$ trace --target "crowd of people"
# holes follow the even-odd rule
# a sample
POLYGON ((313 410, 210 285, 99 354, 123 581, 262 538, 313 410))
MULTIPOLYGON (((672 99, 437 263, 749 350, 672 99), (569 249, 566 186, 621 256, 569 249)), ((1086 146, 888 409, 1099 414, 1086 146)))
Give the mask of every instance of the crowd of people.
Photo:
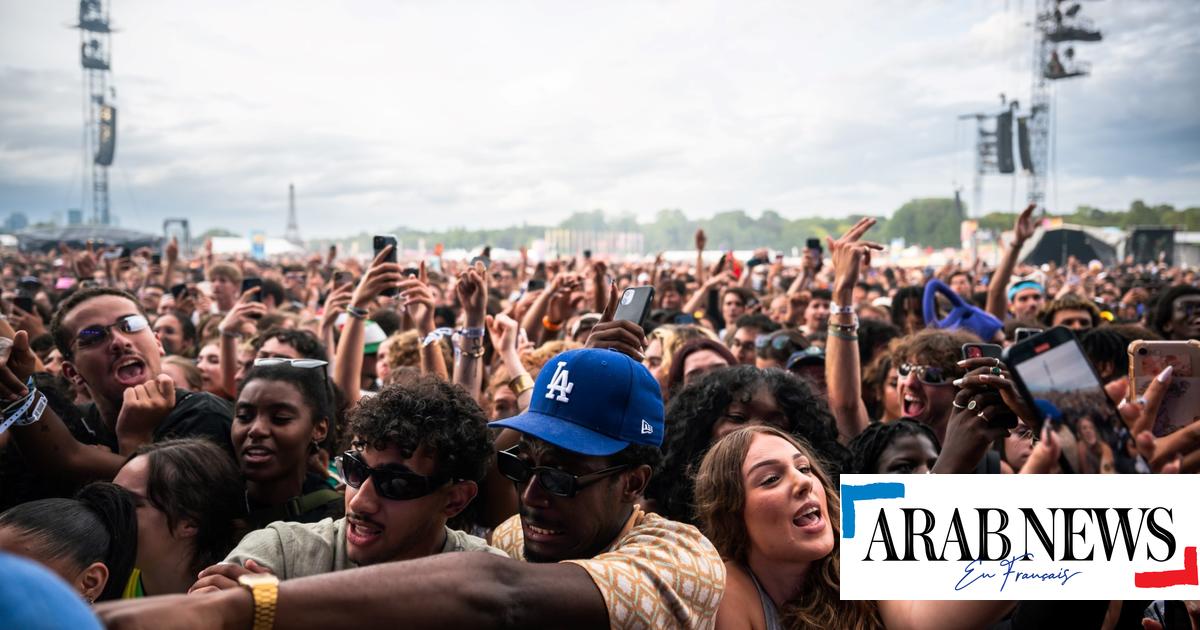
POLYGON ((1019 216, 998 265, 956 262, 937 269, 888 266, 865 218, 790 266, 764 248, 745 261, 728 254, 708 265, 704 232, 697 232, 695 262, 621 261, 581 256, 543 260, 491 261, 487 247, 470 263, 433 256, 399 261, 389 246, 368 261, 328 254, 274 261, 214 257, 210 246, 185 259, 174 241, 160 251, 60 246, 56 252, 5 252, 0 330, 0 459, 0 627, 220 628, 501 627, 724 628, 1122 628, 1200 618, 1195 602, 843 601, 839 594, 840 474, 959 474, 1194 473, 1200 470, 1200 421, 1168 433, 1152 430, 1173 371, 1164 368, 1141 397, 1128 392, 1128 346, 1137 340, 1200 340, 1200 288, 1194 271, 1158 264, 1022 266, 1018 252, 1035 231, 1031 207, 1019 216), (1065 400, 1049 406, 1027 404, 1004 360, 963 356, 963 344, 1011 345, 1019 330, 1058 327, 1072 330, 1118 413, 1080 413, 1065 400), (654 286, 653 307, 641 322, 613 316, 626 288, 654 286))

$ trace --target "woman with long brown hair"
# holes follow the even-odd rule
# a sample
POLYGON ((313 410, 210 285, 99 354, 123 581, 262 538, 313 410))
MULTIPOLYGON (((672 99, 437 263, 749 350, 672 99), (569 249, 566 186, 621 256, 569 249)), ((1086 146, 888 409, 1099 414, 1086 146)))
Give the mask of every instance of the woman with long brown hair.
POLYGON ((1013 606, 1013 602, 919 601, 841 601, 839 575, 840 500, 837 490, 814 451, 800 439, 769 425, 750 425, 725 436, 708 451, 700 466, 694 489, 697 518, 703 531, 726 560, 727 574, 726 590, 717 617, 717 628, 752 628, 756 630, 783 628, 838 628, 851 629, 945 627, 984 627, 998 620, 1013 606))

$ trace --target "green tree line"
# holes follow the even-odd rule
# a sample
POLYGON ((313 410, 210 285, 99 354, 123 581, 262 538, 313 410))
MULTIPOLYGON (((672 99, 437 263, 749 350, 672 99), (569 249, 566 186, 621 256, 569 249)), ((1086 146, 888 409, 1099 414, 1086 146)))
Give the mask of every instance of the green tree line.
MULTIPOLYGON (((807 218, 789 219, 768 208, 755 218, 743 210, 724 211, 707 218, 695 219, 687 217, 681 209, 661 209, 648 221, 641 221, 633 214, 609 214, 599 210, 576 212, 554 226, 524 224, 506 228, 478 230, 456 227, 441 231, 421 231, 398 227, 393 230, 407 248, 423 239, 428 247, 441 242, 448 248, 476 249, 485 244, 500 248, 515 249, 544 237, 546 229, 559 228, 586 231, 636 232, 642 234, 647 254, 663 250, 692 249, 694 232, 702 227, 707 235, 710 249, 748 249, 763 247, 786 251, 803 247, 807 239, 841 234, 865 214, 839 218, 807 218)), ((965 218, 965 204, 960 208, 953 198, 921 198, 908 201, 888 217, 875 217, 879 223, 872 233, 874 239, 885 243, 902 238, 906 244, 938 248, 959 246, 961 225, 965 218)), ((1126 210, 1104 210, 1082 205, 1072 214, 1060 215, 1066 222, 1092 226, 1128 228, 1152 225, 1171 225, 1188 230, 1200 230, 1200 206, 1179 210, 1164 204, 1149 206, 1138 199, 1126 210)), ((980 227, 998 232, 1011 229, 1015 217, 1014 213, 990 213, 980 219, 980 227)), ((313 247, 323 247, 332 242, 359 240, 362 247, 370 248, 370 234, 362 233, 354 237, 311 241, 313 247)))

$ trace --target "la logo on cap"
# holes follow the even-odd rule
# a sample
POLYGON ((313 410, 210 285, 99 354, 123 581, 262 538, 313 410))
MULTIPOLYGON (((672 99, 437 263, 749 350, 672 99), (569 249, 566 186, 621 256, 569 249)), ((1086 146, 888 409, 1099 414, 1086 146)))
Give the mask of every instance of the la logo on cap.
POLYGON ((559 402, 568 403, 569 399, 568 395, 573 391, 574 383, 569 381, 569 370, 563 368, 568 364, 564 361, 558 361, 552 378, 547 386, 547 392, 544 398, 557 400, 559 402))

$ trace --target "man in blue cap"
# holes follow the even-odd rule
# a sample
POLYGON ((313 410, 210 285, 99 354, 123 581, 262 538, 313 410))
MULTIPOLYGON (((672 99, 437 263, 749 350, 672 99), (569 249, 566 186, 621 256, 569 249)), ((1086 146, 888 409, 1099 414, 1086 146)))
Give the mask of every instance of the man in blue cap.
POLYGON ((660 455, 665 416, 659 386, 647 369, 617 347, 633 352, 640 339, 631 329, 626 344, 620 322, 609 322, 607 347, 568 351, 551 358, 539 373, 527 412, 490 425, 521 433, 517 447, 498 454, 500 472, 515 482, 521 512, 496 528, 492 543, 514 559, 485 554, 445 554, 409 561, 387 563, 256 587, 270 592, 224 590, 212 594, 147 598, 132 604, 104 606, 99 612, 109 627, 151 628, 169 623, 191 627, 249 627, 252 619, 272 619, 276 627, 335 627, 347 625, 346 607, 369 612, 372 622, 414 628, 477 627, 502 621, 512 627, 629 628, 712 628, 724 589, 726 569, 712 544, 695 527, 643 512, 638 504, 660 455))

